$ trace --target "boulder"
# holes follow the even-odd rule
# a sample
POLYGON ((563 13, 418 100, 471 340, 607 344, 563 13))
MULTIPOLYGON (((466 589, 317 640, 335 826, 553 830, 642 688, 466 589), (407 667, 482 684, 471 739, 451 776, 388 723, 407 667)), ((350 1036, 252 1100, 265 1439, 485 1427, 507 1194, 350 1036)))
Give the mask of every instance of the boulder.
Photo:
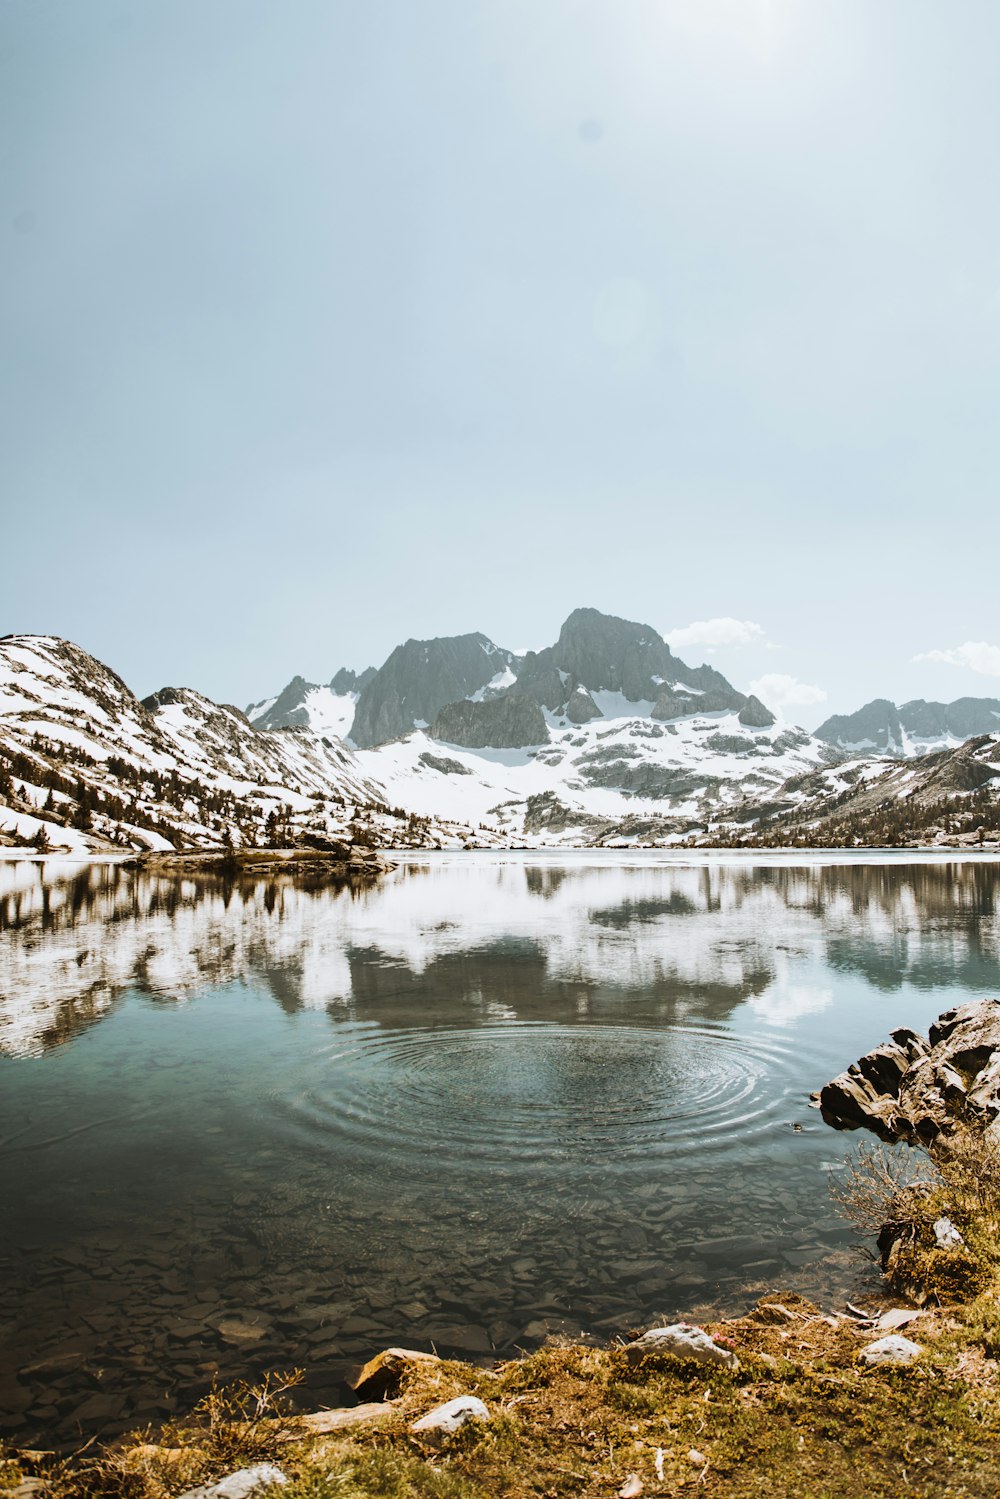
POLYGON ((648 1357, 667 1355, 687 1361, 716 1365, 735 1370, 739 1369, 739 1361, 734 1353, 715 1342, 711 1336, 699 1327, 682 1322, 665 1327, 652 1328, 624 1348, 629 1364, 638 1364, 648 1357))
POLYGON ((992 1128, 1000 1115, 1000 1001, 992 999, 970 1003, 947 1011, 930 1028, 927 1040, 904 1028, 891 1032, 891 1038, 859 1059, 822 1089, 817 1099, 825 1121, 837 1129, 867 1128, 885 1140, 931 1145, 968 1126, 992 1128))
POLYGON ((489 1421, 490 1413, 484 1402, 475 1396, 463 1395, 454 1398, 435 1408, 410 1426, 412 1434, 434 1445, 439 1445, 463 1428, 471 1420, 489 1421))
POLYGON ((920 1345, 901 1335, 891 1334, 867 1345, 859 1354, 859 1359, 872 1366, 882 1364, 905 1365, 914 1361, 923 1350, 920 1345))
POLYGON ((440 1362, 434 1354, 397 1347, 391 1347, 380 1352, 364 1365, 352 1386, 355 1393, 365 1400, 381 1400, 398 1395, 405 1371, 415 1363, 435 1363, 440 1362))
POLYGON ((264 1463, 237 1471, 214 1483, 186 1491, 178 1499, 251 1499, 287 1484, 288 1480, 285 1474, 273 1464, 264 1463))

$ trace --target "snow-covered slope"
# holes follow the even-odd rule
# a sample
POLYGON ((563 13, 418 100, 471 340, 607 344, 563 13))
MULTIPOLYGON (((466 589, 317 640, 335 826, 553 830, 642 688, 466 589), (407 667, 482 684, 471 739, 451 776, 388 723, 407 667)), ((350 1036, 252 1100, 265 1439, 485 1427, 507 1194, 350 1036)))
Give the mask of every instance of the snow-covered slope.
MULTIPOLYGON (((419 815, 457 818, 500 830, 513 841, 539 844, 620 838, 684 836, 721 809, 767 797, 790 777, 807 773, 839 757, 838 752, 801 730, 780 725, 764 703, 742 693, 711 666, 691 666, 679 659, 653 627, 581 607, 568 615, 553 646, 518 656, 480 634, 406 641, 362 687, 351 729, 362 771, 385 786, 389 801, 419 815)), ((318 691, 299 678, 254 721, 267 724, 280 711, 319 712, 318 691)))
POLYGON ((347 669, 339 670, 327 685, 312 684, 298 675, 276 696, 247 706, 246 715, 255 728, 264 729, 307 727, 322 735, 334 734, 343 739, 347 738, 352 725, 360 692, 375 675, 374 667, 359 674, 347 669))
POLYGON ((384 784, 389 800, 416 812, 496 825, 525 843, 593 842, 605 836, 680 836, 722 810, 767 797, 792 776, 810 772, 829 761, 829 749, 801 730, 779 727, 747 728, 735 712, 695 713, 665 724, 650 718, 651 702, 630 703, 619 694, 595 693, 600 716, 581 725, 543 709, 548 741, 529 748, 474 749, 433 739, 419 730, 393 743, 357 753, 358 766, 384 784))
POLYGON ((766 802, 718 816, 713 832, 719 840, 761 842, 768 845, 806 844, 824 846, 926 846, 995 845, 1000 837, 1000 733, 969 739, 958 746, 898 762, 866 755, 791 779, 766 802))
POLYGON ((166 688, 141 703, 115 673, 73 643, 55 637, 13 636, 0 640, 0 838, 9 843, 25 843, 45 824, 40 844, 74 851, 112 847, 155 848, 292 840, 303 832, 344 838, 363 827, 362 838, 375 843, 422 841, 425 831, 403 823, 386 807, 384 788, 361 770, 351 752, 337 739, 303 728, 266 732, 255 730, 237 708, 217 705, 193 690, 166 688))

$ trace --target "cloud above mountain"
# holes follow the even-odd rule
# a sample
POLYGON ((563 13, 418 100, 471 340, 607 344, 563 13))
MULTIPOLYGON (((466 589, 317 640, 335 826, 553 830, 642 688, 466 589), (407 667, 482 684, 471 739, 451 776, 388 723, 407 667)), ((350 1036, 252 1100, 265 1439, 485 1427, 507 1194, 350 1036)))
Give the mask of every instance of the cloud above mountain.
POLYGON ((980 674, 1000 678, 1000 646, 992 645, 984 641, 968 641, 951 649, 935 649, 912 657, 914 662, 936 662, 968 668, 980 674))
POLYGON ((706 620, 699 620, 665 633, 664 638, 673 650, 682 650, 695 645, 708 649, 768 644, 765 630, 756 622, 728 617, 717 617, 706 620))
POLYGON ((780 673, 767 673, 750 683, 749 691, 773 709, 809 706, 825 702, 828 693, 820 687, 802 682, 792 675, 780 673))

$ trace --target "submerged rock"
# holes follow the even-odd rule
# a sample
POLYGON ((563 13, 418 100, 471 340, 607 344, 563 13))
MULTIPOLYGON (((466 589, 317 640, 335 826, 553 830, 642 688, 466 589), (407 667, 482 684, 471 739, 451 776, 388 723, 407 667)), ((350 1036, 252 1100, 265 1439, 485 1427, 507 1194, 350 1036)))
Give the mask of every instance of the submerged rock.
POLYGON ((667 1354, 680 1359, 721 1366, 734 1370, 739 1369, 739 1361, 734 1353, 715 1342, 711 1336, 699 1327, 682 1322, 665 1327, 652 1328, 635 1341, 625 1346, 625 1353, 630 1363, 635 1364, 652 1355, 667 1354))
POLYGON ((825 1122, 839 1129, 867 1128, 885 1140, 930 1145, 969 1126, 994 1128, 1000 1112, 1000 1000, 977 1001, 945 1012, 930 1028, 927 1040, 906 1028, 891 1032, 891 1039, 867 1053, 822 1089, 817 1099, 825 1122))
POLYGON ((435 1408, 410 1426, 410 1432, 437 1446, 457 1432, 471 1420, 489 1421, 490 1413, 484 1402, 475 1396, 466 1395, 457 1397, 435 1408))

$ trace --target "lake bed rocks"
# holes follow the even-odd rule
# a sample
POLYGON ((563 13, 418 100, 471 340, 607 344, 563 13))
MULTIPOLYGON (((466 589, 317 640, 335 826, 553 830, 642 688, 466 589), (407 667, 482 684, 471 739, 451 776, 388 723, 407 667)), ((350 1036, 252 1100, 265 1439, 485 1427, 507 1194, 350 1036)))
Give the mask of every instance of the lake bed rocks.
POLYGON ((886 1141, 919 1144, 929 1148, 971 1127, 1000 1133, 1000 1001, 991 999, 974 1002, 945 1011, 929 1029, 927 1040, 904 1027, 891 1032, 890 1040, 872 1049, 824 1087, 816 1100, 826 1123, 838 1129, 866 1128, 886 1141))

